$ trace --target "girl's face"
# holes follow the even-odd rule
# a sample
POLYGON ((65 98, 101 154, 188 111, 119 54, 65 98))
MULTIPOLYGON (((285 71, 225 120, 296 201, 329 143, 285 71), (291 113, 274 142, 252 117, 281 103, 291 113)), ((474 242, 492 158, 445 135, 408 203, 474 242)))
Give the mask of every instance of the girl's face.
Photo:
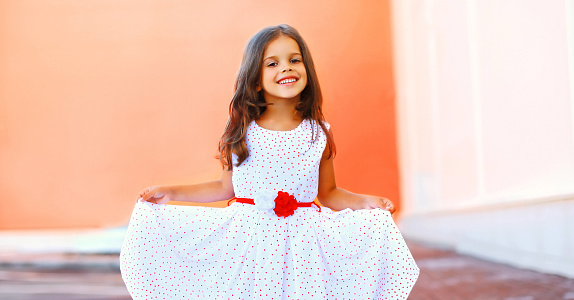
POLYGON ((299 101, 301 93, 307 85, 307 76, 301 53, 297 42, 292 38, 285 36, 280 36, 268 44, 264 53, 262 73, 260 86, 258 88, 262 88, 266 102, 271 103, 282 99, 299 101))

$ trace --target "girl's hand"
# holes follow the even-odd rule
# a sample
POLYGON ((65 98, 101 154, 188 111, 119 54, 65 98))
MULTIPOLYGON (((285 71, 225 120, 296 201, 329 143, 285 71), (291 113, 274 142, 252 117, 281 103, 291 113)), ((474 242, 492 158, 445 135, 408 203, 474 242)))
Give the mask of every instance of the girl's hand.
POLYGON ((170 189, 166 187, 156 186, 146 188, 139 193, 140 198, 138 198, 137 202, 149 202, 157 204, 164 204, 174 199, 174 196, 170 189))
POLYGON ((383 197, 371 196, 366 196, 365 201, 365 205, 367 209, 369 209, 380 208, 389 211, 392 215, 396 210, 393 203, 388 199, 383 197))

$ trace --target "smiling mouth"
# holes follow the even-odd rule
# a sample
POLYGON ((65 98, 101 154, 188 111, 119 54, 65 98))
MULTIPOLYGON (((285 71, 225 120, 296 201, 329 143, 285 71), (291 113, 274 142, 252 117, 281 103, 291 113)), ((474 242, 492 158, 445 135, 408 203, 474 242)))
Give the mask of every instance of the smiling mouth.
POLYGON ((280 84, 286 84, 295 82, 299 79, 295 78, 288 78, 281 80, 277 83, 280 84))

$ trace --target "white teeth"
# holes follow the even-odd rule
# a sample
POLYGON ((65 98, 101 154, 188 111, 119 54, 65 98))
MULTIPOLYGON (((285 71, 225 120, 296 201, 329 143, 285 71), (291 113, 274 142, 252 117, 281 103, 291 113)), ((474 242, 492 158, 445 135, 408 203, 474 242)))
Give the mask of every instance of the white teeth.
POLYGON ((283 84, 290 83, 297 81, 297 79, 293 78, 288 78, 290 79, 285 79, 280 81, 279 84, 283 84))

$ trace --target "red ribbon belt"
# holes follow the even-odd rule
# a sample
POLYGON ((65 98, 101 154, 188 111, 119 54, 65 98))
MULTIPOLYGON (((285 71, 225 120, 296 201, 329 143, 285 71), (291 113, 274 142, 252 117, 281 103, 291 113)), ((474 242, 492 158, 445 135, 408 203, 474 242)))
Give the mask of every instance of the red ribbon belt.
MULTIPOLYGON (((312 207, 313 205, 317 206, 320 213, 321 208, 315 201, 311 202, 298 202, 295 197, 285 192, 279 191, 277 196, 274 200, 275 206, 273 210, 277 216, 282 217, 286 217, 294 214, 294 211, 299 207, 312 207)), ((241 203, 255 205, 255 200, 250 198, 242 198, 234 197, 228 201, 228 206, 234 201, 241 203)))

